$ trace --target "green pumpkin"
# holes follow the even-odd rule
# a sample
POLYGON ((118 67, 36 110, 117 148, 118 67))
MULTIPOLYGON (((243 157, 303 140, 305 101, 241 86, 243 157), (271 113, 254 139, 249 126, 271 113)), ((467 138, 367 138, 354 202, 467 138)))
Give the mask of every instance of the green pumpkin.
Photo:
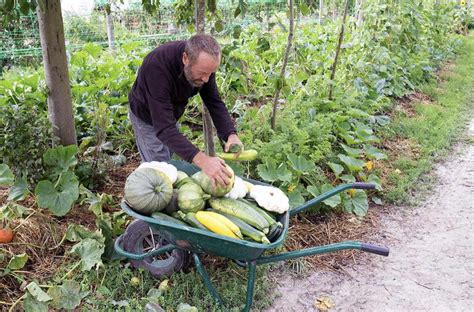
POLYGON ((145 215, 149 215, 155 212, 160 211, 166 207, 172 198, 173 190, 171 181, 165 174, 151 168, 137 168, 127 177, 124 190, 126 202, 136 211, 145 215))
POLYGON ((218 183, 213 190, 211 180, 204 172, 200 171, 196 173, 191 177, 196 183, 200 185, 204 192, 211 195, 215 197, 222 197, 226 194, 230 192, 233 187, 234 183, 234 173, 232 169, 227 165, 226 166, 227 170, 232 174, 228 185, 224 187, 218 183))
POLYGON ((210 198, 210 195, 204 193, 201 187, 195 183, 189 182, 181 186, 178 191, 178 206, 180 210, 186 213, 191 212, 196 212, 203 209, 205 205, 206 200, 210 198))
POLYGON ((185 172, 181 171, 177 171, 177 178, 174 184, 175 189, 176 188, 178 188, 183 184, 184 184, 183 182, 188 176, 185 172))

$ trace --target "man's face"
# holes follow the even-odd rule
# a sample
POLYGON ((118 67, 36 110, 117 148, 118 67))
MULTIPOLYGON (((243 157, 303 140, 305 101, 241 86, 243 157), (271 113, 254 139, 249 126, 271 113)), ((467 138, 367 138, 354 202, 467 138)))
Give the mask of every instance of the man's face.
POLYGON ((207 83, 211 74, 215 72, 218 68, 220 63, 220 58, 217 59, 210 55, 204 52, 200 52, 197 58, 192 65, 187 54, 183 53, 182 59, 184 66, 184 73, 187 80, 193 87, 201 87, 205 83, 207 83))

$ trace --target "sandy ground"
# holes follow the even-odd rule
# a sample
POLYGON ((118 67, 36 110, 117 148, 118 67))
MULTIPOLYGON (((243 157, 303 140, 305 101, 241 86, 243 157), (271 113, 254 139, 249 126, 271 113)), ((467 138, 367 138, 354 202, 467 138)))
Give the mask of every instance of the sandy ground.
MULTIPOLYGON (((456 148, 453 156, 437 166, 438 183, 422 203, 416 207, 389 207, 389 213, 381 213, 381 232, 369 241, 390 247, 390 257, 383 257, 372 255, 364 256, 353 265, 345 266, 341 272, 319 271, 300 278, 286 276, 278 278, 277 293, 282 294, 268 311, 318 311, 320 306, 321 310, 338 311, 474 311, 474 144, 456 148)), ((469 125, 469 134, 474 140, 474 118, 469 125)))

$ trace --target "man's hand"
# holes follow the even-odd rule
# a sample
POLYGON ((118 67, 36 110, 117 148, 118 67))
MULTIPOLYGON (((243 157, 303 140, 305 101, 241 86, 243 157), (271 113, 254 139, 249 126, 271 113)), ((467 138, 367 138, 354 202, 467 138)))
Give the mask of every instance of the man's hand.
POLYGON ((199 152, 193 159, 193 163, 197 165, 211 180, 213 190, 219 184, 223 186, 227 186, 230 182, 230 179, 232 175, 225 166, 225 162, 221 159, 217 157, 212 157, 208 156, 202 152, 199 152))
POLYGON ((229 135, 226 143, 224 148, 224 152, 229 152, 230 147, 233 145, 239 145, 241 148, 239 152, 235 153, 236 154, 235 157, 236 159, 240 154, 242 150, 243 152, 243 145, 241 141, 237 135, 236 134, 233 134, 229 135))

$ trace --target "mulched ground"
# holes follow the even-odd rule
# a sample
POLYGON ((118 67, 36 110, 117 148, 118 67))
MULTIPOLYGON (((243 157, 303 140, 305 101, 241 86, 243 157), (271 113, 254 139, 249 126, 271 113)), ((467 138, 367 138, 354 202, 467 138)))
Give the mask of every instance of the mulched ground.
MULTIPOLYGON (((45 210, 38 209, 33 199, 29 198, 20 203, 29 209, 30 214, 27 218, 15 221, 10 225, 15 231, 15 237, 13 243, 0 245, 0 250, 8 255, 27 253, 29 257, 27 264, 22 270, 22 274, 30 281, 34 279, 40 282, 46 282, 57 272, 57 268, 70 260, 70 256, 66 252, 70 247, 71 243, 61 241, 69 224, 79 224, 91 229, 95 229, 95 216, 85 207, 77 204, 65 217, 54 217, 45 210)), ((292 218, 290 222, 289 234, 285 244, 287 250, 295 250, 347 240, 355 240, 362 239, 376 229, 376 222, 371 213, 363 219, 359 220, 350 215, 337 213, 329 216, 321 216, 299 215, 292 218)), ((124 184, 127 176, 140 164, 136 156, 132 157, 128 156, 129 161, 123 166, 112 169, 109 173, 109 181, 97 190, 100 193, 113 194, 118 200, 122 197, 124 184)), ((305 263, 314 269, 322 266, 337 269, 342 262, 349 261, 354 261, 354 251, 345 251, 335 253, 305 258, 305 263)), ((0 279, 0 301, 12 303, 23 294, 25 283, 9 275, 0 279)), ((210 256, 205 256, 202 261, 215 267, 223 267, 227 265, 227 260, 210 256)), ((0 189, 0 204, 5 203, 8 194, 6 189, 0 189)), ((106 207, 106 211, 114 211, 120 209, 116 207, 106 207)), ((5 259, 1 266, 7 266, 5 259)))

